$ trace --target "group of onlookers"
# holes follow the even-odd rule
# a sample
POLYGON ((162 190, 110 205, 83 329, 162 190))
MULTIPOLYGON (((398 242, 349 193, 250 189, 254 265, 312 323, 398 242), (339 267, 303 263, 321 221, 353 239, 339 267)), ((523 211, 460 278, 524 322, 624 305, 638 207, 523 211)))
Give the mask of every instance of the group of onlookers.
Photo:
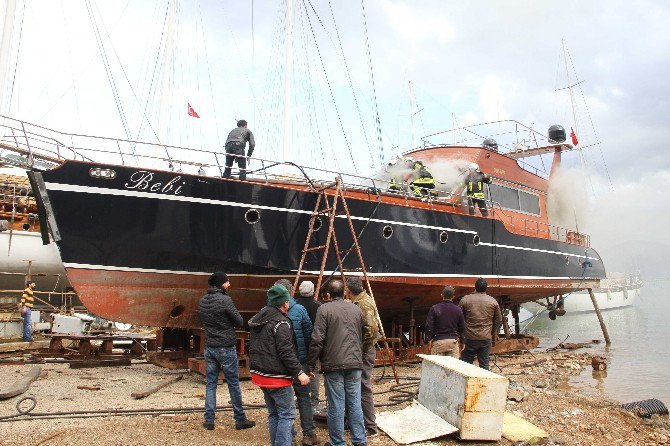
MULTIPOLYGON (((250 332, 249 352, 251 381, 262 389, 267 409, 271 446, 291 446, 295 440, 295 400, 298 408, 303 446, 318 445, 320 441, 315 432, 314 414, 319 402, 319 383, 317 369, 322 372, 326 392, 329 441, 326 445, 345 446, 345 415, 348 422, 350 439, 354 446, 366 444, 368 438, 377 434, 372 387, 372 371, 375 360, 375 345, 381 336, 380 321, 374 300, 366 291, 359 277, 350 277, 345 283, 340 280, 329 280, 324 304, 316 300, 314 283, 303 281, 298 288, 299 298, 293 298, 293 284, 286 279, 279 279, 267 292, 266 305, 248 321, 250 332)), ((243 320, 227 292, 231 284, 225 273, 216 272, 208 279, 209 289, 199 302, 199 312, 206 339, 204 355, 206 362, 205 428, 214 429, 217 379, 222 370, 231 396, 236 429, 247 429, 256 425, 246 417, 239 383, 235 328, 242 328, 243 320)), ((443 291, 443 301, 430 308, 425 329, 426 340, 430 343, 431 354, 447 354, 472 363, 476 354, 480 367, 487 369, 491 346, 501 322, 500 310, 496 300, 486 294, 487 282, 481 277, 475 284, 475 293, 463 297, 458 306, 454 301, 454 288, 446 287, 443 291)))
MULTIPOLYGON (((367 438, 377 434, 371 381, 375 355, 375 344, 381 336, 378 315, 374 301, 366 292, 359 277, 351 277, 344 283, 340 280, 330 280, 324 305, 316 300, 313 282, 305 281, 300 284, 298 299, 293 298, 293 284, 286 279, 279 279, 267 292, 266 306, 249 320, 250 337, 249 348, 251 381, 262 389, 267 409, 271 446, 288 446, 294 443, 295 400, 298 408, 303 445, 310 446, 321 443, 315 433, 314 414, 319 402, 319 383, 317 365, 323 375, 326 393, 328 426, 330 441, 326 445, 338 446, 345 445, 345 414, 348 421, 351 442, 355 445, 367 444, 367 438)), ((226 273, 216 272, 209 279, 209 289, 199 302, 199 313, 205 333, 206 392, 204 428, 214 429, 214 416, 216 408, 216 390, 219 371, 223 371, 231 398, 236 429, 252 428, 256 423, 247 419, 243 406, 238 376, 235 329, 242 327, 243 319, 227 293, 230 283, 226 273)))

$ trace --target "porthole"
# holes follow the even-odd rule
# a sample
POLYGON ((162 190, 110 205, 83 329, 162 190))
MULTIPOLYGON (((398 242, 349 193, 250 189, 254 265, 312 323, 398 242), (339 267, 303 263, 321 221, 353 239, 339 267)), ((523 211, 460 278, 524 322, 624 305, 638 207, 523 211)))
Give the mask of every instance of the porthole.
POLYGON ((170 317, 173 318, 179 317, 180 316, 184 313, 185 309, 185 306, 181 305, 177 305, 179 306, 175 306, 170 313, 170 317))
POLYGON ((22 224, 22 228, 24 231, 28 231, 30 228, 31 227, 29 223, 24 223, 22 224))
POLYGON ((439 236, 440 243, 445 244, 447 243, 448 239, 448 232, 446 231, 442 231, 439 236))
POLYGON ((388 226, 384 226, 382 233, 382 234, 385 239, 389 239, 393 234, 393 229, 391 226, 387 225, 388 226))
POLYGON ((258 210, 256 209, 250 209, 246 211, 245 216, 245 221, 250 224, 254 224, 258 222, 260 219, 260 214, 258 210))
POLYGON ((480 236, 478 235, 474 235, 472 241, 472 242, 474 246, 478 246, 480 243, 480 236))
POLYGON ((321 217, 317 216, 314 220, 312 226, 313 233, 320 230, 322 226, 322 222, 321 217))

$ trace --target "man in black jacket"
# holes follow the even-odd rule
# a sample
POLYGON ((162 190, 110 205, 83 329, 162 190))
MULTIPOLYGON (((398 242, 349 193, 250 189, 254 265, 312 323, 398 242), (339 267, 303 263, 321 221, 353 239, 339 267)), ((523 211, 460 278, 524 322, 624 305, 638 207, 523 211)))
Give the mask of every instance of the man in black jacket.
POLYGON ((291 446, 293 438, 293 427, 295 416, 293 385, 294 378, 302 386, 309 385, 309 376, 304 372, 298 359, 294 333, 291 322, 287 315, 289 304, 289 293, 283 285, 275 285, 267 291, 267 306, 249 320, 250 335, 250 370, 252 382, 262 388, 268 412, 268 422, 271 446, 291 446))
POLYGON ((239 380, 235 328, 240 328, 243 324, 243 320, 232 300, 227 294, 230 284, 227 275, 222 272, 214 272, 208 280, 209 287, 206 294, 200 299, 198 310, 200 317, 201 323, 205 331, 205 345, 204 356, 206 363, 206 392, 204 421, 203 425, 206 429, 213 430, 216 407, 216 394, 218 377, 221 370, 224 374, 228 388, 233 408, 236 429, 246 429, 254 426, 255 422, 248 420, 244 411, 239 380))

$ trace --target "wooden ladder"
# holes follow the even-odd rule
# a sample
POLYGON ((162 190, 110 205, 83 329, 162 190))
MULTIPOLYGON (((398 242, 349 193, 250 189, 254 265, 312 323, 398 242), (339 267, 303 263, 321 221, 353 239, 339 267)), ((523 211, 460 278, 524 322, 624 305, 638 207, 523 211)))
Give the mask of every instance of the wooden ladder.
POLYGON ((356 253, 365 283, 375 306, 377 321, 382 337, 378 342, 382 344, 384 355, 390 364, 396 382, 399 383, 398 375, 395 366, 394 356, 391 351, 379 314, 376 303, 368 277, 357 237, 345 198, 341 176, 338 175, 334 183, 329 183, 317 190, 318 195, 315 206, 310 218, 308 231, 296 277, 292 288, 297 291, 307 254, 311 252, 323 251, 319 273, 314 293, 319 293, 323 279, 327 259, 331 244, 333 244, 340 275, 344 285, 346 286, 346 279, 342 261, 343 257, 352 252, 356 253), (335 230, 335 219, 338 213, 346 218, 353 243, 351 248, 341 251, 339 247, 335 230), (324 245, 310 246, 311 239, 315 231, 314 226, 316 219, 323 216, 328 218, 328 229, 324 245), (342 206, 338 212, 338 205, 342 206), (328 191, 333 191, 329 196, 328 191))

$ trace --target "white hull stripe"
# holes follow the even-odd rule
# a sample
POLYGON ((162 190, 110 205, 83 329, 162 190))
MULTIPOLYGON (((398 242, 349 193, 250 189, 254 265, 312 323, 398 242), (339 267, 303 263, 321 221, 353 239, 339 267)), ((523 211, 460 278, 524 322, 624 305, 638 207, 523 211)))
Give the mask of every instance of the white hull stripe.
MULTIPOLYGON (((308 211, 296 209, 257 205, 228 201, 183 196, 165 195, 146 192, 113 189, 55 183, 46 183, 47 190, 53 190, 108 195, 136 197, 139 198, 160 199, 174 201, 188 202, 266 210, 271 210, 292 213, 311 215, 313 211, 308 211)), ((398 221, 392 221, 377 219, 368 219, 372 222, 394 225, 436 230, 440 230, 471 234, 476 234, 476 231, 463 230, 459 229, 418 224, 398 221)), ((600 259, 592 257, 587 257, 577 254, 514 246, 479 242, 480 245, 537 252, 560 255, 599 261, 600 259)), ((351 216, 352 220, 368 221, 366 217, 351 216)), ((337 218, 347 218, 343 215, 338 215, 337 218)))
MULTIPOLYGON (((533 276, 519 276, 485 275, 453 274, 422 274, 400 273, 366 273, 370 277, 408 277, 431 278, 456 278, 460 277, 475 278, 481 277, 489 279, 519 279, 542 280, 590 280, 589 278, 575 277, 555 277, 533 276)), ((186 275, 209 276, 212 272, 200 272, 180 271, 151 269, 124 267, 70 263, 65 263, 64 266, 69 269, 85 269, 105 271, 132 272, 147 273, 170 274, 186 275)), ((263 275, 259 274, 233 274, 231 273, 227 276, 234 277, 294 277, 294 275, 268 274, 263 275)), ((303 271, 302 274, 318 275, 320 271, 303 271)), ((346 275, 355 275, 362 276, 362 272, 347 272, 346 275)), ((330 275, 334 271, 324 271, 324 275, 330 275)))
POLYGON ((538 252, 568 256, 575 257, 580 259, 597 260, 599 261, 600 259, 592 257, 584 256, 577 254, 558 252, 556 251, 544 250, 533 248, 515 246, 507 245, 493 244, 484 242, 480 242, 479 245, 489 246, 494 247, 512 249, 529 251, 538 252))
MULTIPOLYGON (((47 190, 57 190, 62 191, 109 195, 123 196, 174 201, 198 203, 245 208, 261 210, 269 210, 308 215, 312 215, 312 211, 288 208, 284 208, 228 201, 184 196, 167 195, 136 191, 93 187, 87 186, 71 185, 56 183, 46 183, 47 190)), ((470 234, 476 234, 476 231, 465 230, 454 228, 443 227, 396 221, 391 221, 371 218, 370 221, 378 223, 389 224, 427 229, 431 229, 470 234)), ((351 216, 352 220, 368 221, 368 218, 357 216, 351 216)), ((343 215, 337 215, 338 218, 347 218, 343 215)))

